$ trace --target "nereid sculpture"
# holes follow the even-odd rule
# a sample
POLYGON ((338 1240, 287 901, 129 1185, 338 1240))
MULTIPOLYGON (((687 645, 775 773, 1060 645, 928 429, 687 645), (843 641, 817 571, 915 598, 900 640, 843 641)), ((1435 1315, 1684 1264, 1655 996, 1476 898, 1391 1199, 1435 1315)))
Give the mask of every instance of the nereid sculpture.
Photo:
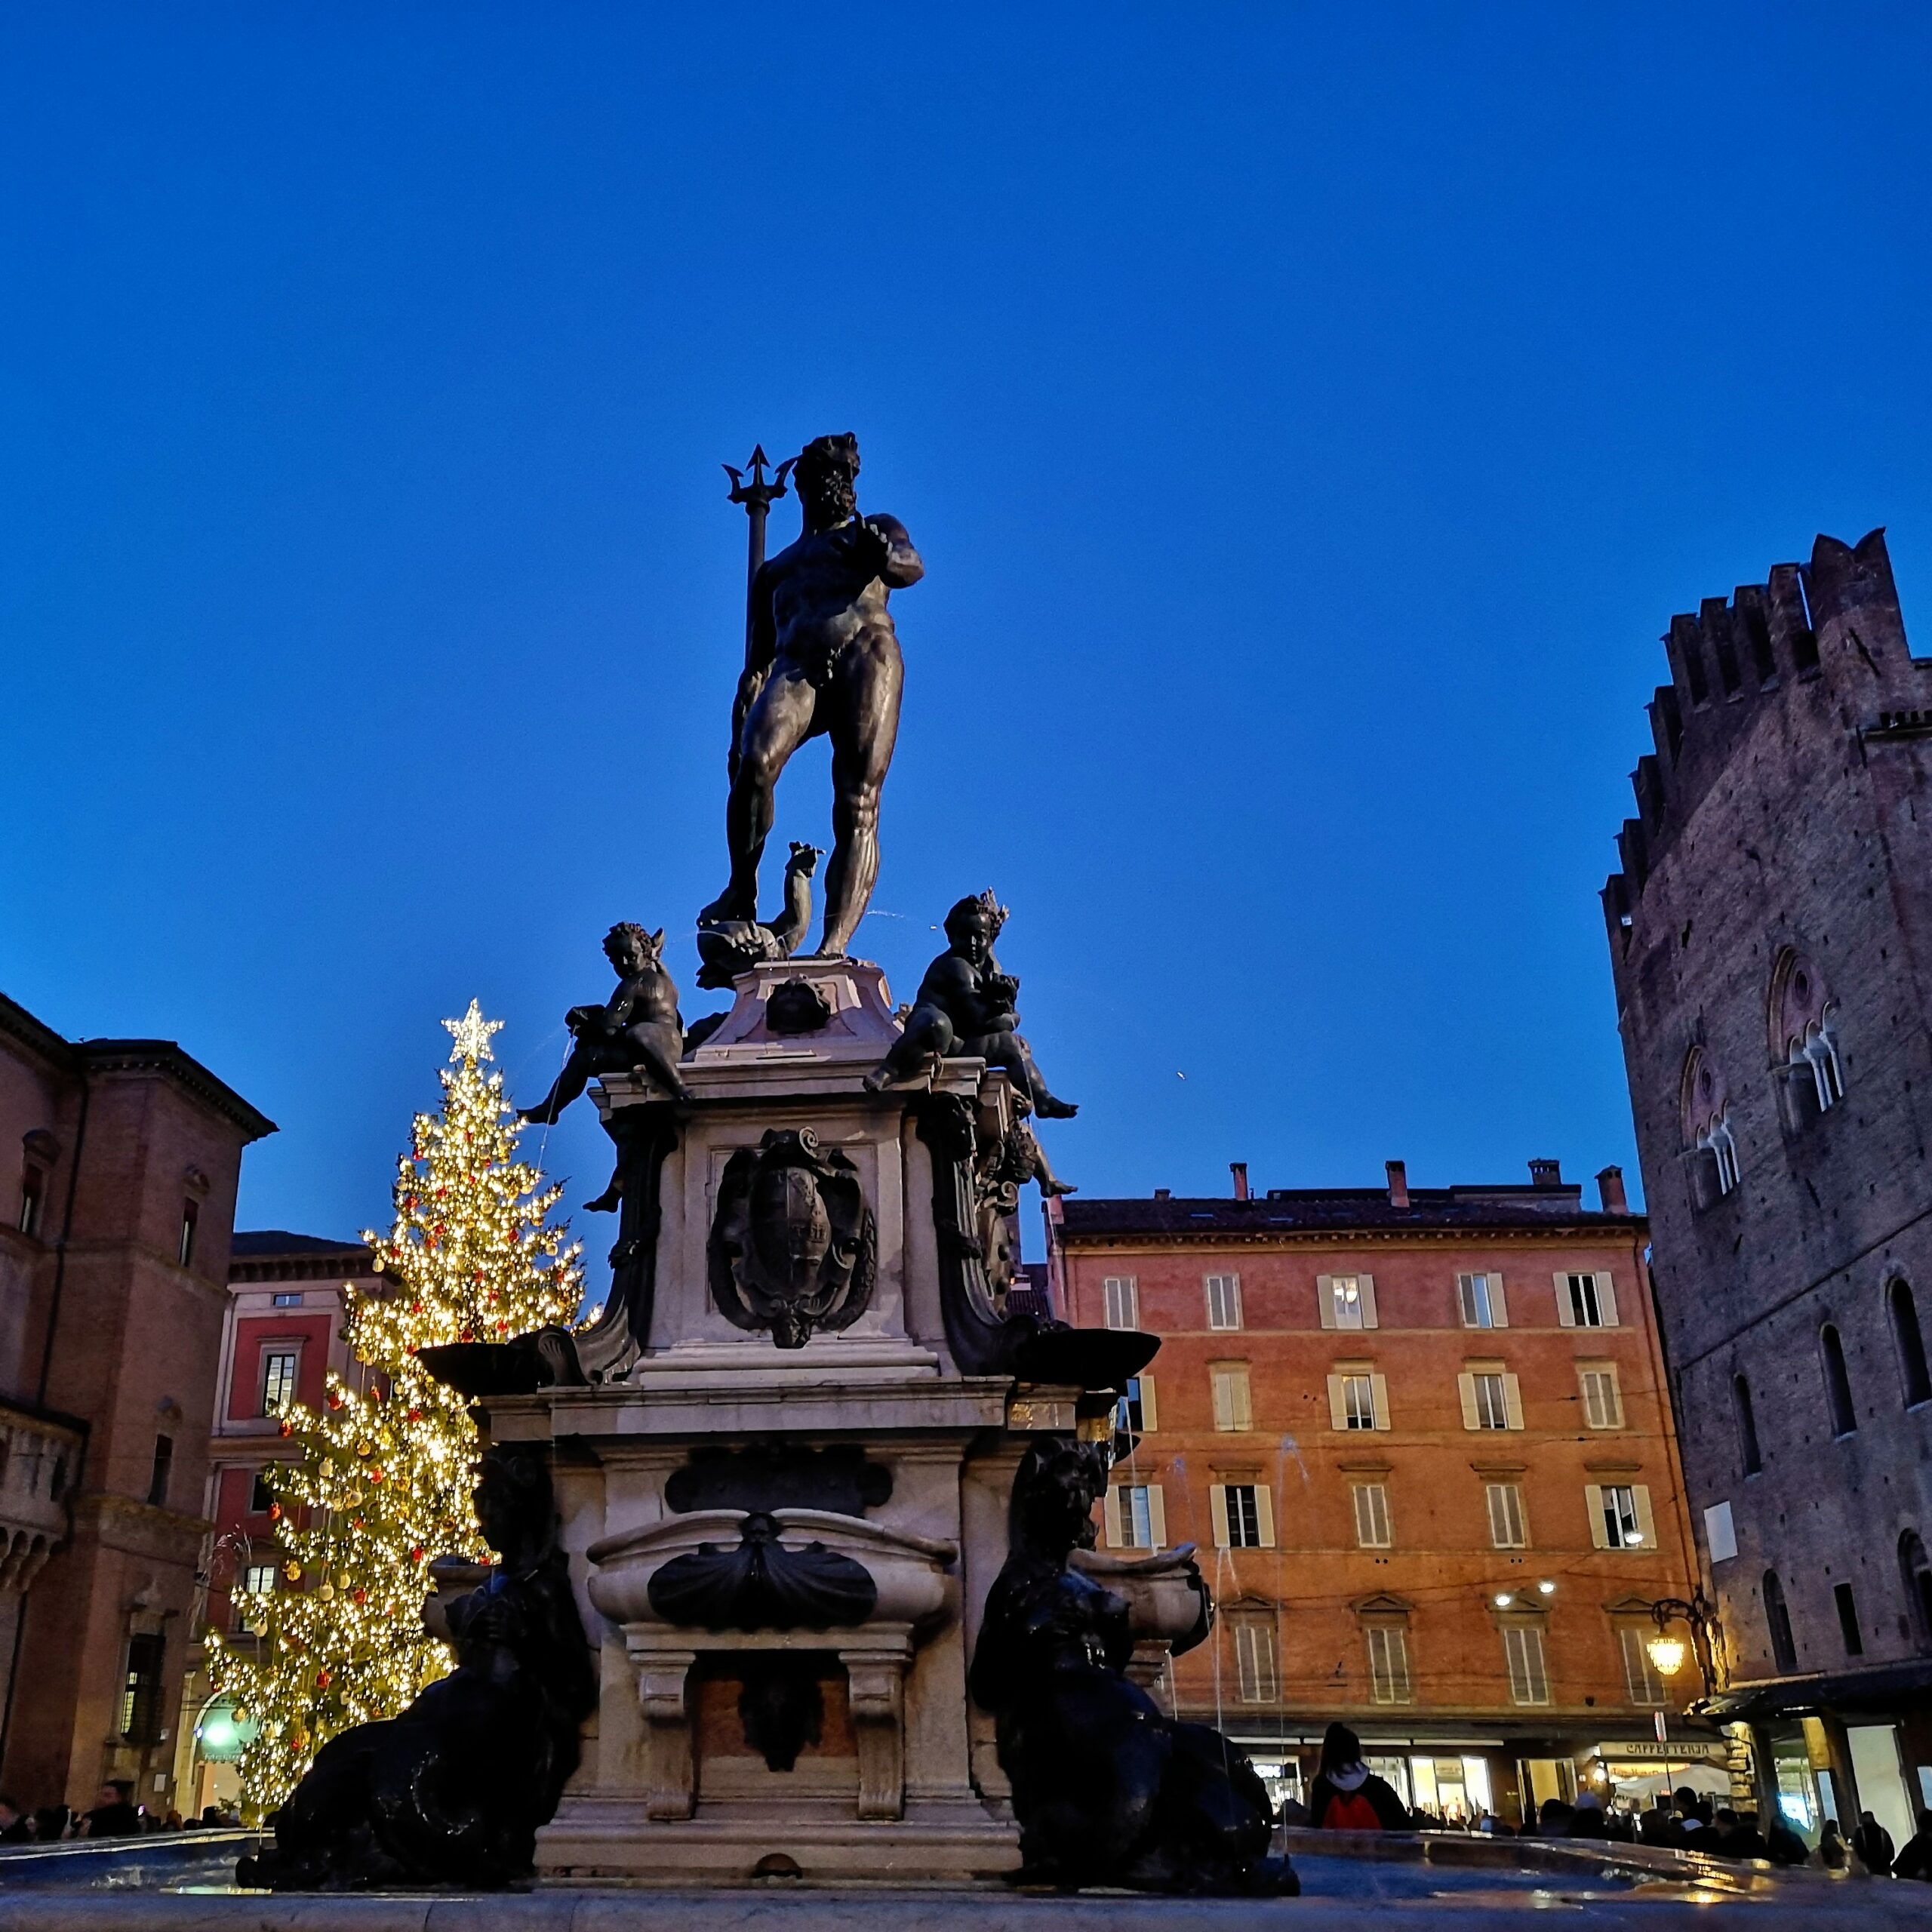
POLYGON ((1029 1445, 1014 1481, 1011 1554, 990 1592, 970 1675, 972 1696, 996 1716, 998 1759, 1011 1784, 1023 1863, 1016 1881, 1075 1888, 1097 1884, 1165 1892, 1275 1894, 1300 1889, 1287 1860, 1268 1856, 1273 1815, 1266 1789, 1246 1755, 1212 1727, 1172 1721, 1124 1673, 1133 1647, 1126 1601, 1067 1564, 1072 1550, 1094 1545, 1093 1507, 1107 1484, 1108 1457, 1100 1445, 1049 1436, 1029 1445))
POLYGON ((358 1726, 330 1740, 274 1820, 275 1847, 238 1864, 238 1883, 281 1890, 358 1890, 425 1884, 497 1888, 531 1872, 537 1829, 553 1817, 564 1786, 580 1759, 580 1727, 596 1703, 596 1677, 558 1541, 556 1512, 548 1470, 537 1452, 505 1445, 485 1452, 474 1499, 485 1539, 503 1559, 478 1588, 452 1599, 440 1598, 426 1620, 443 1618, 459 1660, 454 1673, 431 1685, 398 1718, 358 1726))

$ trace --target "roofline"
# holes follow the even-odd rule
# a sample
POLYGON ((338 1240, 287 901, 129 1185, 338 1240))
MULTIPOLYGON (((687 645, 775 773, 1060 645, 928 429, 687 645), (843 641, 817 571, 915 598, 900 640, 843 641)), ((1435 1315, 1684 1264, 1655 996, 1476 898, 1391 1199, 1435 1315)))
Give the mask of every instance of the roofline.
POLYGON ((89 1071, 101 1072, 157 1071, 165 1074, 198 1100, 241 1128, 245 1141, 259 1140, 278 1131, 278 1125, 174 1041, 150 1039, 95 1039, 72 1043, 69 1049, 89 1071))
POLYGON ((1183 1249, 1201 1245, 1311 1247, 1400 1243, 1439 1244, 1474 1238, 1539 1241, 1590 1236, 1601 1239, 1647 1237, 1648 1217, 1635 1214, 1588 1220, 1553 1220, 1546 1223, 1476 1223, 1385 1228, 1344 1224, 1326 1228, 1270 1228, 1247 1231, 1230 1227, 1183 1231, 1118 1229, 1103 1232, 1072 1231, 1063 1222, 1054 1224, 1054 1241, 1065 1247, 1158 1247, 1183 1249))
POLYGON ((0 994, 0 1029, 63 1071, 72 1072, 77 1068, 77 1057, 72 1044, 20 1004, 4 994, 0 994))

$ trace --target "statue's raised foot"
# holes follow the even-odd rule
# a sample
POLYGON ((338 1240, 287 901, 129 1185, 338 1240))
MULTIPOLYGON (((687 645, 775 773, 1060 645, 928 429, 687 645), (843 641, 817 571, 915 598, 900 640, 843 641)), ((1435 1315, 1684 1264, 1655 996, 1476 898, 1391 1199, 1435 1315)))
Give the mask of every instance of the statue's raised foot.
POLYGON ((1078 1115, 1078 1104, 1063 1100, 1049 1094, 1037 1091, 1033 1097, 1035 1113, 1041 1118, 1071 1118, 1078 1115))

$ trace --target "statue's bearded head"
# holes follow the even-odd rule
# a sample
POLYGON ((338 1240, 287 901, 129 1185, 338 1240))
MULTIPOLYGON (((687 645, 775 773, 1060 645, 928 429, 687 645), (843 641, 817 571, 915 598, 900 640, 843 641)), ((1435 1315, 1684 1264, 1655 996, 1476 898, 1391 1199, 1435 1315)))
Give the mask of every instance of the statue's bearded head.
POLYGON ((848 434, 817 437, 805 446, 795 465, 793 478, 800 496, 806 527, 814 531, 831 528, 851 518, 856 511, 856 481, 860 461, 856 435, 848 434))

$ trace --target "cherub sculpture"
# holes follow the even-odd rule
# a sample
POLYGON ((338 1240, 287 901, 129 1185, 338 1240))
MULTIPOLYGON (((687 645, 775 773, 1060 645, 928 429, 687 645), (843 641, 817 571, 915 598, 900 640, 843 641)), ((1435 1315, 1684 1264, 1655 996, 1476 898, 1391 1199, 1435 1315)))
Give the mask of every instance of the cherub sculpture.
POLYGON ((280 1890, 343 1890, 432 1885, 497 1888, 530 1876, 537 1830, 554 1815, 564 1785, 579 1762, 580 1727, 597 1704, 596 1674, 557 1537, 557 1517, 549 1475, 540 1454, 522 1444, 500 1444, 482 1455, 474 1502, 484 1536, 502 1559, 494 1567, 439 1563, 435 1568, 479 1582, 470 1592, 432 1598, 424 1620, 456 1648, 457 1669, 425 1690, 399 1717, 356 1726, 328 1741, 274 1820, 274 1846, 239 1863, 238 1882, 280 1890))
POLYGON ((1093 1507, 1107 1484, 1108 1454, 1100 1444, 1051 1435, 1035 1440, 1023 1459, 1013 1488, 1010 1554, 988 1597, 969 1678, 972 1697, 995 1717, 998 1760, 1011 1782, 1023 1863, 1015 1881, 1073 1888, 1100 1884, 1173 1893, 1276 1895, 1300 1889, 1287 1860, 1269 1856, 1273 1811, 1266 1789, 1246 1755, 1214 1727, 1170 1719, 1124 1671, 1134 1648, 1128 1601, 1067 1562, 1072 1550, 1094 1544, 1093 1507))
POLYGON ((583 1092, 590 1078, 599 1074, 645 1070, 680 1100, 689 1097, 677 1067, 684 1046, 676 986, 660 961, 665 931, 648 934, 638 924, 623 921, 612 928, 603 944, 620 982, 606 1005, 573 1007, 565 1017, 574 1041, 569 1057, 548 1094, 535 1106, 519 1110, 521 1120, 546 1124, 555 1122, 566 1107, 583 1092))
POLYGON ((1001 971, 991 949, 1008 915, 989 891, 956 903, 943 921, 949 947, 927 969, 900 1038, 865 1083, 873 1091, 914 1076, 948 1054, 977 1057, 1008 1072, 1017 1094, 1042 1118, 1072 1118, 1078 1106, 1056 1097, 1048 1089, 1022 1035, 1015 1006, 1020 981, 1001 971))
POLYGON ((778 918, 769 923, 728 918, 700 920, 696 940, 703 963, 696 983, 708 989, 729 987, 737 976, 764 961, 789 958, 803 942, 810 924, 812 906, 811 884, 821 851, 808 844, 793 841, 785 869, 786 907, 778 918))

